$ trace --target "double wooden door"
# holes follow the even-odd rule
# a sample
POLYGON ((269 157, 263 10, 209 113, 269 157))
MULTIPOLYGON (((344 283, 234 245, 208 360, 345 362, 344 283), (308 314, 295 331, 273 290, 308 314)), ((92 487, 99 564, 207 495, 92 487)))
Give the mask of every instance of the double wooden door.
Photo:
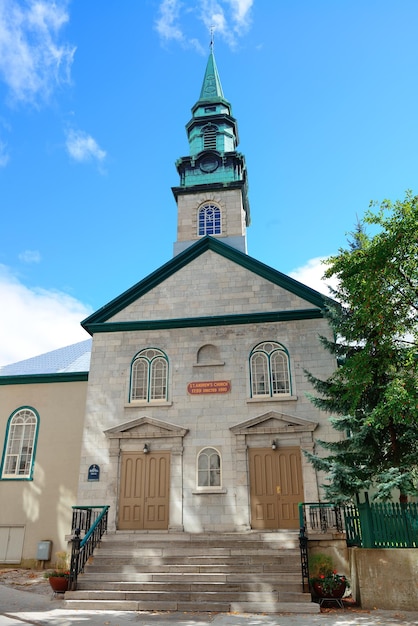
POLYGON ((264 449, 249 448, 250 490, 251 514, 251 526, 255 529, 291 529, 299 527, 298 503, 303 501, 303 489, 300 448, 296 447, 289 447, 273 450, 268 448, 264 449))
POLYGON ((168 530, 169 511, 170 452, 150 452, 146 455, 142 452, 122 452, 119 501, 118 530, 168 530))

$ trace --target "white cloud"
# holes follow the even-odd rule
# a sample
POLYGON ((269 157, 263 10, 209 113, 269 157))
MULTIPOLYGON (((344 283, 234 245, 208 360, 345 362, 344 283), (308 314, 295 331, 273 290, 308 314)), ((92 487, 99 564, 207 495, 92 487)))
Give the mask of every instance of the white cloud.
POLYGON ((159 8, 159 18, 156 22, 156 29, 162 39, 167 40, 173 39, 181 42, 184 38, 183 32, 178 24, 178 22, 180 11, 180 2, 177 0, 163 0, 159 8))
POLYGON ((38 250, 25 250, 18 255, 19 260, 20 260, 25 263, 39 263, 41 259, 41 256, 38 250))
POLYGON ((293 278, 323 294, 332 297, 330 290, 328 289, 328 285, 335 289, 336 285, 336 281, 334 278, 325 280, 323 278, 324 272, 326 271, 326 267, 323 263, 325 258, 318 257, 310 260, 304 265, 291 271, 288 275, 293 278))
POLYGON ((0 76, 9 89, 12 100, 35 103, 39 99, 47 99, 57 85, 69 82, 71 66, 75 51, 75 47, 59 41, 61 28, 68 22, 67 0, 29 0, 24 3, 17 0, 0 0, 0 76))
POLYGON ((90 308, 83 303, 65 293, 53 290, 26 287, 6 266, 0 265, 0 301, 4 304, 0 309, 0 328, 2 329, 0 345, 0 365, 5 365, 38 355, 88 338, 88 334, 80 327, 80 322, 92 312, 90 308))
POLYGON ((186 33, 186 29, 193 17, 205 25, 208 33, 207 44, 209 41, 209 32, 211 28, 215 28, 215 37, 219 37, 232 47, 236 45, 237 39, 246 33, 251 23, 251 10, 254 0, 198 0, 194 8, 190 9, 182 0, 162 0, 159 9, 159 16, 156 22, 156 29, 163 41, 175 40, 183 46, 194 47, 201 52, 207 48, 197 43, 196 37, 186 33), (184 17, 187 12, 187 23, 184 17))
POLYGON ((69 154, 73 159, 79 162, 85 162, 93 160, 96 160, 101 163, 106 157, 106 152, 101 149, 93 137, 82 131, 77 131, 72 129, 68 131, 67 136, 66 147, 69 154))

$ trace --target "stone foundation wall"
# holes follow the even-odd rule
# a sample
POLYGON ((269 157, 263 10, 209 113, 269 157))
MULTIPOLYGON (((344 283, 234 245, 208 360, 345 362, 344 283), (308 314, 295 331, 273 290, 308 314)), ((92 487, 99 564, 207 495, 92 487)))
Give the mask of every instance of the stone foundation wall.
POLYGON ((347 548, 345 538, 340 535, 329 534, 309 536, 309 554, 323 553, 332 557, 335 568, 339 573, 344 574, 349 578, 352 597, 363 609, 418 611, 418 549, 381 549, 347 548))
POLYGON ((409 549, 374 549, 350 548, 351 569, 356 576, 359 596, 357 600, 363 608, 368 609, 376 608, 386 610, 397 610, 414 611, 418 610, 418 550, 413 548, 409 549))

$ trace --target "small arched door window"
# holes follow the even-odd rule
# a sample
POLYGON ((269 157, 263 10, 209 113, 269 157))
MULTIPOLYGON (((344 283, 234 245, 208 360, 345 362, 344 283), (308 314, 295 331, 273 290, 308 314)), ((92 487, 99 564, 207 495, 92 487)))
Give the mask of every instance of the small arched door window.
POLYGON ((198 215, 198 232, 199 236, 212 235, 221 234, 221 211, 219 207, 211 203, 206 204, 199 208, 198 215))
POLYGON ((221 488, 221 458, 219 452, 213 448, 209 447, 200 451, 197 461, 197 486, 202 489, 217 488, 221 488))
POLYGON ((250 375, 251 393, 252 397, 261 397, 263 396, 272 397, 291 393, 290 384, 289 361, 287 351, 279 343, 273 342, 263 342, 254 347, 250 355, 250 375))
POLYGON ((161 350, 153 348, 148 348, 139 352, 134 359, 131 368, 130 401, 141 400, 147 402, 151 402, 157 400, 167 400, 168 362, 167 356, 161 350))
POLYGON ((21 408, 14 413, 9 419, 5 445, 5 451, 2 466, 2 471, 1 475, 2 479, 28 479, 32 478, 35 455, 36 440, 38 428, 38 417, 35 411, 30 408, 21 408))

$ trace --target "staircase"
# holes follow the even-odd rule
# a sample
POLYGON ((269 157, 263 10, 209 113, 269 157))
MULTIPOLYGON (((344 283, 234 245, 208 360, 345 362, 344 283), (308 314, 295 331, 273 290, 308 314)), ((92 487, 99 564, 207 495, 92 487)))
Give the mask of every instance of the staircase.
POLYGON ((77 591, 66 591, 64 603, 70 609, 146 611, 271 613, 319 613, 319 605, 311 602, 310 594, 302 593, 301 572, 298 533, 293 531, 257 532, 224 534, 150 533, 120 532, 105 535, 100 546, 78 579, 77 591))

